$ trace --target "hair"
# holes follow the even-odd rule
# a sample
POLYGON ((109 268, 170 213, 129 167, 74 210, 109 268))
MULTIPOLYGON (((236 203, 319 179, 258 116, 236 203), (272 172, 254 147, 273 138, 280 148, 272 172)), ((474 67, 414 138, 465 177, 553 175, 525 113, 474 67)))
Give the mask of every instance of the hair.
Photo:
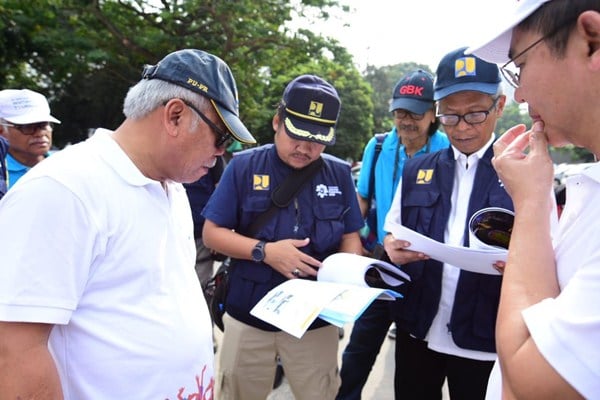
MULTIPOLYGON (((143 79, 129 89, 124 101, 123 110, 124 115, 128 118, 135 119, 139 119, 144 117, 173 98, 179 98, 192 104, 202 111, 208 111, 212 106, 207 97, 203 96, 177 85, 158 79, 143 79)), ((194 112, 194 119, 191 125, 191 129, 195 129, 200 121, 200 117, 194 112)))
POLYGON ((285 117, 286 115, 285 106, 285 102, 284 104, 283 100, 280 100, 276 106, 276 114, 278 115, 279 119, 279 125, 282 125, 285 117))
MULTIPOLYGON (((439 130, 440 122, 438 118, 436 117, 435 117, 433 122, 430 124, 428 132, 428 136, 432 136, 439 130)), ((435 113, 435 107, 434 109, 434 115, 435 113)))
POLYGON ((553 54, 560 58, 565 57, 566 48, 570 35, 576 24, 578 16, 583 12, 589 10, 600 12, 600 2, 597 0, 553 0, 546 3, 523 21, 516 28, 526 31, 535 31, 541 33, 542 36, 551 35, 546 40, 548 47, 553 54))

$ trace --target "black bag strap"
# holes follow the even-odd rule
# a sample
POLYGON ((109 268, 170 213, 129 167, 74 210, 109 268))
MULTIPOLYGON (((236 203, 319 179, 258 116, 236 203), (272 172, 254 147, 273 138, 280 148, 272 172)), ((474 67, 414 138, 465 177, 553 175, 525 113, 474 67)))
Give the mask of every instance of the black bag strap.
POLYGON ((320 170, 324 163, 322 156, 319 159, 302 169, 292 171, 280 185, 272 192, 271 199, 271 204, 269 208, 255 219, 251 225, 248 232, 248 236, 254 237, 259 229, 271 218, 278 209, 287 207, 292 200, 308 181, 320 170))
POLYGON ((383 142, 388 133, 375 133, 376 142, 370 172, 368 192, 368 196, 367 199, 368 203, 367 210, 371 207, 372 200, 374 196, 375 176, 375 167, 380 154, 382 149, 383 142))

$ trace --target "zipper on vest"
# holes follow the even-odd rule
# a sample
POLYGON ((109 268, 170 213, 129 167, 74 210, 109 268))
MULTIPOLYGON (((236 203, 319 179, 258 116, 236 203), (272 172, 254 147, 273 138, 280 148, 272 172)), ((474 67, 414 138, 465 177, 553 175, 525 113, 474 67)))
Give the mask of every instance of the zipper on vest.
POLYGON ((293 233, 296 234, 298 233, 300 222, 300 213, 298 201, 297 197, 294 198, 295 216, 295 223, 293 229, 293 233))

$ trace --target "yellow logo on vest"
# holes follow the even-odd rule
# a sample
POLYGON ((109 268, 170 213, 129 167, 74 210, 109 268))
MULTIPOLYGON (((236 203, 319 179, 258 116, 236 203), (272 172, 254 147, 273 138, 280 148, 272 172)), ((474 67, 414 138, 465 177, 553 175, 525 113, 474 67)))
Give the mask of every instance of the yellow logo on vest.
POLYGON ((253 175, 253 190, 269 190, 270 181, 269 176, 270 175, 260 175, 257 174, 253 175))
POLYGON ((314 101, 311 101, 309 110, 308 115, 316 117, 321 117, 323 109, 323 103, 318 102, 314 101))
POLYGON ((433 174, 434 170, 432 169, 420 169, 417 174, 416 183, 417 184, 430 184, 433 174))

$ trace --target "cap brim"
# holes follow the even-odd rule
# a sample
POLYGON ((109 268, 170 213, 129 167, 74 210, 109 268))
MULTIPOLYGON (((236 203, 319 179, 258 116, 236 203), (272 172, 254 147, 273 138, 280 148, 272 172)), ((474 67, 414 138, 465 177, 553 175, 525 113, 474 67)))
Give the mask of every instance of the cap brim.
POLYGON ((541 6, 549 0, 526 0, 521 2, 518 6, 502 16, 494 15, 494 22, 488 21, 490 26, 492 27, 490 33, 482 35, 483 40, 471 46, 465 50, 465 54, 472 54, 486 61, 494 63, 505 63, 510 60, 509 53, 513 28, 534 12, 541 6))
POLYGON ((256 140, 245 126, 241 121, 238 116, 221 106, 216 102, 211 99, 211 103, 212 103, 220 118, 226 126, 229 131, 233 136, 237 140, 242 143, 247 144, 255 144, 256 140))
POLYGON ((407 110, 413 113, 418 114, 423 114, 428 111, 433 109, 434 105, 433 101, 422 101, 413 99, 403 98, 398 98, 391 101, 389 112, 399 109, 407 110))
POLYGON ((434 93, 434 98, 436 101, 458 92, 469 91, 473 91, 480 92, 486 94, 493 95, 497 93, 501 82, 495 83, 489 83, 469 82, 458 84, 449 86, 445 88, 439 90, 434 93))
POLYGON ((51 122, 59 124, 62 122, 49 114, 45 115, 41 115, 36 113, 31 113, 16 117, 4 118, 7 121, 11 123, 20 125, 36 123, 43 122, 51 122))
POLYGON ((284 126, 288 135, 295 139, 314 142, 325 145, 334 145, 336 140, 335 135, 335 127, 331 125, 324 125, 311 123, 286 115, 284 119, 284 126))

